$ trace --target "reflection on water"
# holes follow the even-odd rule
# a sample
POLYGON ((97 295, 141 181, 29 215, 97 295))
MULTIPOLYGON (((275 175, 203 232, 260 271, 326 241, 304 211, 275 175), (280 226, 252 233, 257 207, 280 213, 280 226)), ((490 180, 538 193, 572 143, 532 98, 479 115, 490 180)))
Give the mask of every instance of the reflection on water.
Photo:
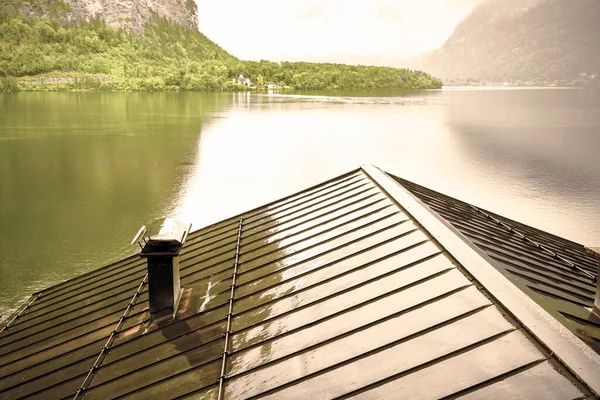
POLYGON ((23 93, 0 96, 0 276, 0 314, 7 314, 5 310, 33 292, 114 260, 132 252, 128 244, 137 227, 168 212, 183 179, 194 167, 198 139, 206 113, 222 107, 230 98, 212 95, 98 93, 23 93))
POLYGON ((1 315, 30 293, 135 251, 126 244, 139 225, 161 216, 175 216, 192 221, 196 228, 242 212, 343 173, 365 163, 373 163, 394 174, 518 220, 586 244, 600 244, 600 164, 597 160, 600 147, 600 91, 587 89, 449 90, 408 93, 368 93, 231 94, 39 93, 0 96, 0 255, 1 315))
POLYGON ((600 205, 595 201, 600 193, 600 164, 597 160, 600 140, 600 91, 588 89, 454 89, 377 97, 366 92, 354 97, 347 93, 338 93, 339 97, 320 94, 274 95, 233 94, 230 108, 203 133, 198 154, 198 165, 182 192, 177 213, 202 225, 266 202, 346 171, 364 163, 372 163, 405 178, 543 229, 586 244, 600 243, 600 205), (220 161, 226 154, 228 163, 220 161))

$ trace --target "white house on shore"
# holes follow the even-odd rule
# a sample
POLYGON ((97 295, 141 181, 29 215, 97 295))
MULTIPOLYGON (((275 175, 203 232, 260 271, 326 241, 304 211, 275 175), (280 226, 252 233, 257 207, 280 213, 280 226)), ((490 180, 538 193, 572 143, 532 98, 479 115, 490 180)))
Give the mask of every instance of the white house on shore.
MULTIPOLYGON (((237 83, 242 85, 249 86, 247 87, 253 86, 253 85, 252 81, 248 78, 244 77, 241 73, 237 79, 237 83)), ((236 83, 235 77, 233 80, 234 83, 236 83)))

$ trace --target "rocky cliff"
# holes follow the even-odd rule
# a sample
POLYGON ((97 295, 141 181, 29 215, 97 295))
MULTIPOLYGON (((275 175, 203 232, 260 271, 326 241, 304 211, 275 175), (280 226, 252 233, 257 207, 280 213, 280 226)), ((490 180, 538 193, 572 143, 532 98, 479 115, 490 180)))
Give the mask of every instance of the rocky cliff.
POLYGON ((166 18, 192 30, 197 30, 198 11, 194 0, 34 0, 30 1, 16 0, 1 0, 12 4, 15 9, 20 9, 23 13, 34 16, 39 16, 59 12, 62 17, 70 21, 88 20, 94 18, 104 19, 110 26, 127 29, 138 33, 142 31, 145 22, 149 20, 153 15, 166 18))

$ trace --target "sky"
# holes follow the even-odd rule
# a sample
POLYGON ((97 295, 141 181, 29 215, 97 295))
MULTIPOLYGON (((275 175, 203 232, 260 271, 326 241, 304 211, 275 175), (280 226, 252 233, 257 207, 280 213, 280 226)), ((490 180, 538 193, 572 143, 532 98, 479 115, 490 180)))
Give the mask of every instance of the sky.
POLYGON ((450 35, 455 27, 481 0, 252 0, 195 0, 198 5, 200 31, 236 57, 247 60, 340 62, 386 65, 405 58, 414 57, 441 46, 450 35))

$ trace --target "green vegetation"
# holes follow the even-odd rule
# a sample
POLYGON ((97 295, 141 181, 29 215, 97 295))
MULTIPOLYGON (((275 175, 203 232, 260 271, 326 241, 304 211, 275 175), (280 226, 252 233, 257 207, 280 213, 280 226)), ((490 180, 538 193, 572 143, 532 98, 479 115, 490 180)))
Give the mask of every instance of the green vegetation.
POLYGON ((191 13, 195 13, 197 10, 197 6, 194 0, 186 0, 186 6, 189 12, 191 13))
POLYGON ((13 15, 20 13, 24 13, 27 15, 44 15, 54 19, 65 21, 66 14, 72 11, 71 6, 63 0, 3 0, 2 8, 0 12, 1 13, 13 15))
POLYGON ((0 77, 0 92, 13 92, 18 91, 18 82, 16 78, 12 77, 0 77))
MULTIPOLYGON (((236 82, 239 75, 249 78, 259 89, 270 83, 275 83, 283 87, 303 90, 401 88, 440 88, 442 82, 424 73, 395 68, 290 62, 278 63, 266 61, 254 62, 238 60, 203 35, 156 16, 146 24, 144 34, 139 35, 112 28, 100 19, 67 24, 62 18, 34 18, 5 10, 0 13, 0 91, 31 90, 115 90, 158 91, 179 90, 204 91, 249 90, 236 82)), ((61 10, 59 0, 53 0, 53 10, 61 10)))

